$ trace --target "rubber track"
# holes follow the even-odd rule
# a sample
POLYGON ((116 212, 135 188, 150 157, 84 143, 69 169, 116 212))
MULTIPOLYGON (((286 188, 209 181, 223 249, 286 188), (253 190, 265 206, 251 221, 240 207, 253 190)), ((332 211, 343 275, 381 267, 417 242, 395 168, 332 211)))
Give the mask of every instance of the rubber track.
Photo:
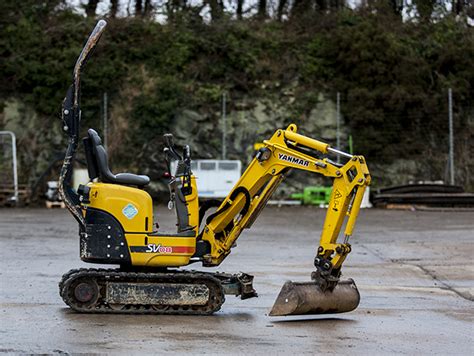
POLYGON ((70 306, 73 310, 83 313, 134 314, 164 314, 187 315, 209 315, 214 313, 220 309, 225 300, 224 290, 218 278, 209 273, 194 271, 181 271, 157 273, 131 272, 126 272, 115 269, 74 269, 64 274, 59 284, 60 295, 65 303, 70 306), (204 306, 194 305, 190 306, 182 305, 126 305, 114 306, 108 305, 105 301, 105 285, 107 281, 130 283, 144 282, 149 283, 163 283, 204 284, 209 288, 210 296, 208 303, 204 306), (92 279, 96 281, 99 286, 100 293, 98 301, 89 307, 87 304, 78 302, 75 298, 73 289, 74 283, 79 279, 92 279))

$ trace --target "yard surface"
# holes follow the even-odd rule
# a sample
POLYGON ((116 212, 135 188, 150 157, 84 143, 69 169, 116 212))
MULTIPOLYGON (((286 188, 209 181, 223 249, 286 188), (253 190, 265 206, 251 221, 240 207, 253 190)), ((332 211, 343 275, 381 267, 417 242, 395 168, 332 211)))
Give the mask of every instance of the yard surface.
MULTIPOLYGON (((62 209, 0 209, 0 351, 6 353, 60 353, 161 354, 165 353, 228 354, 355 354, 372 355, 396 353, 474 355, 474 261, 474 220, 472 212, 421 212, 377 210, 362 210, 352 242, 353 250, 343 268, 344 276, 355 280, 361 294, 361 304, 354 312, 337 315, 271 318, 267 314, 285 280, 308 281, 324 218, 324 210, 304 207, 270 207, 264 210, 252 229, 244 231, 235 248, 218 270, 228 272, 242 271, 254 275, 258 298, 242 300, 228 295, 221 311, 212 316, 201 317, 148 315, 88 315, 75 313, 64 304, 59 296, 57 284, 62 274, 75 267, 96 267, 79 260, 77 225, 69 213, 62 209)), ((174 216, 164 207, 156 207, 155 216, 164 231, 172 231, 174 216)))

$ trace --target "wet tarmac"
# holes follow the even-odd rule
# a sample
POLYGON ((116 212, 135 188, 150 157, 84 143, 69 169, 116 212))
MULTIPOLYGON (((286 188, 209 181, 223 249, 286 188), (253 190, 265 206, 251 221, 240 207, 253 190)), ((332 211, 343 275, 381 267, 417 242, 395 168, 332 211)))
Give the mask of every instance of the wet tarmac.
MULTIPOLYGON (((0 353, 59 353, 162 354, 166 353, 219 354, 355 354, 374 355, 395 353, 474 355, 474 214, 463 212, 425 212, 370 210, 362 211, 352 243, 353 251, 346 261, 342 274, 354 279, 361 293, 361 303, 356 311, 344 314, 307 317, 269 317, 268 312, 285 280, 308 281, 324 217, 324 210, 304 207, 266 208, 251 230, 245 230, 237 245, 218 270, 228 272, 243 271, 254 275, 259 298, 242 300, 228 295, 222 309, 214 316, 196 317, 183 316, 97 315, 77 314, 64 305, 58 294, 57 284, 62 274, 73 268, 94 266, 79 261, 77 225, 66 210, 28 209, 0 209, 0 353)), ((173 227, 173 215, 160 206, 155 213, 164 229, 173 227)))

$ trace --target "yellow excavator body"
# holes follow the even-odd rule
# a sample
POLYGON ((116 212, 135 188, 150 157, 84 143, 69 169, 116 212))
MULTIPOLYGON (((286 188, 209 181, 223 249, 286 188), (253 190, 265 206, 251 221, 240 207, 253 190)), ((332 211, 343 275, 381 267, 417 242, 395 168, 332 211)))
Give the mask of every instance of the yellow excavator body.
MULTIPOLYGON (((122 185, 91 182, 86 185, 90 188, 89 203, 83 204, 84 214, 90 209, 105 211, 116 219, 123 229, 131 260, 131 265, 135 266, 156 267, 178 267, 188 265, 191 257, 195 252, 197 229, 193 229, 194 233, 192 236, 183 236, 168 234, 158 234, 153 232, 153 202, 151 196, 142 189, 122 185)), ((187 204, 191 206, 197 202, 197 191, 195 179, 193 176, 194 194, 187 196, 187 204)), ((190 214, 192 223, 197 221, 198 210, 194 209, 195 214, 190 214)))
POLYGON ((129 186, 96 182, 91 182, 87 184, 90 189, 89 199, 90 203, 84 204, 84 213, 87 208, 96 209, 106 211, 119 221, 125 232, 142 233, 152 233, 153 211, 153 202, 151 196, 144 190, 129 186), (130 213, 126 208, 129 207, 130 213))
POLYGON ((89 313, 143 313, 208 315, 217 312, 223 303, 225 294, 232 294, 245 299, 257 296, 252 284, 253 277, 244 273, 233 274, 205 272, 177 269, 193 263, 200 263, 204 267, 217 267, 228 256, 243 230, 250 228, 278 186, 292 169, 333 178, 332 194, 314 260, 314 269, 309 282, 286 282, 269 314, 273 316, 348 312, 356 308, 361 298, 353 280, 341 281, 341 268, 351 249, 350 241, 365 190, 371 179, 364 157, 348 154, 332 147, 328 144, 300 134, 295 123, 284 129, 277 129, 270 139, 263 141, 254 158, 231 191, 222 201, 199 201, 196 179, 192 171, 190 148, 186 144, 180 154, 171 134, 164 135, 165 145, 164 149, 170 197, 168 207, 176 209, 177 231, 172 233, 162 233, 153 220, 153 200, 144 189, 151 182, 148 176, 125 173, 113 174, 109 168, 107 152, 96 130, 89 129, 83 142, 90 182, 74 190, 71 186, 72 167, 78 146, 81 116, 79 91, 81 70, 104 30, 107 22, 100 20, 91 34, 76 63, 73 80, 64 100, 62 110, 62 118, 69 140, 59 179, 59 192, 68 209, 79 224, 80 256, 83 262, 118 265, 120 269, 79 269, 66 272, 59 284, 61 298, 75 311, 89 313), (345 162, 340 164, 330 159, 328 155, 337 155, 345 162), (210 208, 218 208, 209 215, 210 208))

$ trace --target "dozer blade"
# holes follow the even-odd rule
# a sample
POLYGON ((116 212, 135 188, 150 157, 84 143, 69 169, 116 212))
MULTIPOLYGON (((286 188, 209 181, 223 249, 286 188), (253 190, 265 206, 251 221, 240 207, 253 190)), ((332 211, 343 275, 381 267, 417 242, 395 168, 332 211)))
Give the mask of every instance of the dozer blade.
POLYGON ((360 294, 353 280, 349 279, 344 281, 340 281, 332 291, 322 291, 318 284, 314 282, 297 282, 287 281, 283 286, 269 314, 271 316, 303 315, 312 314, 319 314, 342 313, 351 311, 357 308, 360 300, 360 294))

